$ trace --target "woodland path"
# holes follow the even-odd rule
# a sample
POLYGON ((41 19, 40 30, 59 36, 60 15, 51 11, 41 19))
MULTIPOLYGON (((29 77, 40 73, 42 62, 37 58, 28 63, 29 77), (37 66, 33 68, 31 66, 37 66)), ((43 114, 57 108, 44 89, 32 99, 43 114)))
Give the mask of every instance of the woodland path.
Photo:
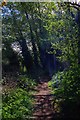
POLYGON ((49 88, 48 89, 48 84, 49 78, 43 77, 45 78, 41 78, 39 83, 37 87, 34 89, 38 92, 35 94, 34 93, 35 103, 33 117, 34 120, 54 120, 53 117, 55 112, 53 108, 54 107, 53 104, 53 95, 51 95, 51 92, 49 88))

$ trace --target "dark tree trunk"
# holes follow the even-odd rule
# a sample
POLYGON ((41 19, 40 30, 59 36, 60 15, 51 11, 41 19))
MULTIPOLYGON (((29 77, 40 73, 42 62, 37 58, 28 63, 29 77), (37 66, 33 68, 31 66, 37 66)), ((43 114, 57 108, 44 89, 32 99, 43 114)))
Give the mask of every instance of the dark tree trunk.
POLYGON ((26 44, 26 40, 24 38, 20 40, 19 41, 22 51, 22 53, 24 64, 28 72, 31 70, 32 64, 32 58, 29 51, 28 52, 28 48, 26 44))
POLYGON ((38 66, 39 62, 38 64, 38 55, 37 52, 38 54, 36 46, 35 37, 33 33, 32 27, 30 21, 29 23, 29 18, 27 12, 24 13, 26 13, 26 17, 28 21, 30 32, 32 45, 33 49, 34 61, 35 66, 38 66))
POLYGON ((23 35, 21 29, 17 23, 14 13, 12 11, 13 17, 13 21, 15 28, 14 26, 15 33, 16 31, 18 33, 19 39, 16 35, 16 37, 20 45, 22 50, 22 54, 24 63, 24 65, 29 73, 31 69, 33 64, 32 60, 32 56, 31 56, 26 43, 26 40, 25 40, 23 35))
POLYGON ((33 48, 34 61, 34 63, 37 67, 38 65, 38 56, 37 52, 38 54, 37 49, 35 43, 33 34, 32 29, 30 24, 30 30, 31 36, 31 40, 33 48))

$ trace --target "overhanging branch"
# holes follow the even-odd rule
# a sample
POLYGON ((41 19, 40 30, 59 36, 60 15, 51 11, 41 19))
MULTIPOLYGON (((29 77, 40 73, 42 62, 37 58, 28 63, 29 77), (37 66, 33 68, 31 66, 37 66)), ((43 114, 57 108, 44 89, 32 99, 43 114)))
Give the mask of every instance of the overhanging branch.
POLYGON ((71 7, 73 7, 78 10, 80 10, 80 5, 76 3, 72 2, 74 3, 70 2, 63 2, 71 7), (70 6, 70 5, 71 5, 72 6, 70 6))

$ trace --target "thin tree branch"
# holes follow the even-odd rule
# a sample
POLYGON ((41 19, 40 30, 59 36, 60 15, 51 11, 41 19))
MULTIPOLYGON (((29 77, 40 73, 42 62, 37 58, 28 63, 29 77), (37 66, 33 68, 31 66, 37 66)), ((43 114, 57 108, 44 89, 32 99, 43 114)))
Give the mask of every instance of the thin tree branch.
POLYGON ((80 5, 76 3, 72 2, 74 3, 70 2, 63 2, 66 4, 73 5, 69 7, 74 7, 75 9, 80 10, 80 5))

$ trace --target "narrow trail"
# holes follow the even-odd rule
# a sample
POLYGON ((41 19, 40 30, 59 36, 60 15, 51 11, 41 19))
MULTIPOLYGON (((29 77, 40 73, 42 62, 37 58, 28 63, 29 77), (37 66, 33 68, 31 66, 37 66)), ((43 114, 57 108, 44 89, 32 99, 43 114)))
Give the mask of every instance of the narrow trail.
POLYGON ((51 92, 48 87, 48 83, 49 79, 47 78, 42 78, 40 81, 40 82, 36 88, 35 88, 37 92, 34 96, 35 100, 34 113, 33 114, 34 120, 53 120, 54 111, 53 106, 53 95, 52 97, 51 92))

